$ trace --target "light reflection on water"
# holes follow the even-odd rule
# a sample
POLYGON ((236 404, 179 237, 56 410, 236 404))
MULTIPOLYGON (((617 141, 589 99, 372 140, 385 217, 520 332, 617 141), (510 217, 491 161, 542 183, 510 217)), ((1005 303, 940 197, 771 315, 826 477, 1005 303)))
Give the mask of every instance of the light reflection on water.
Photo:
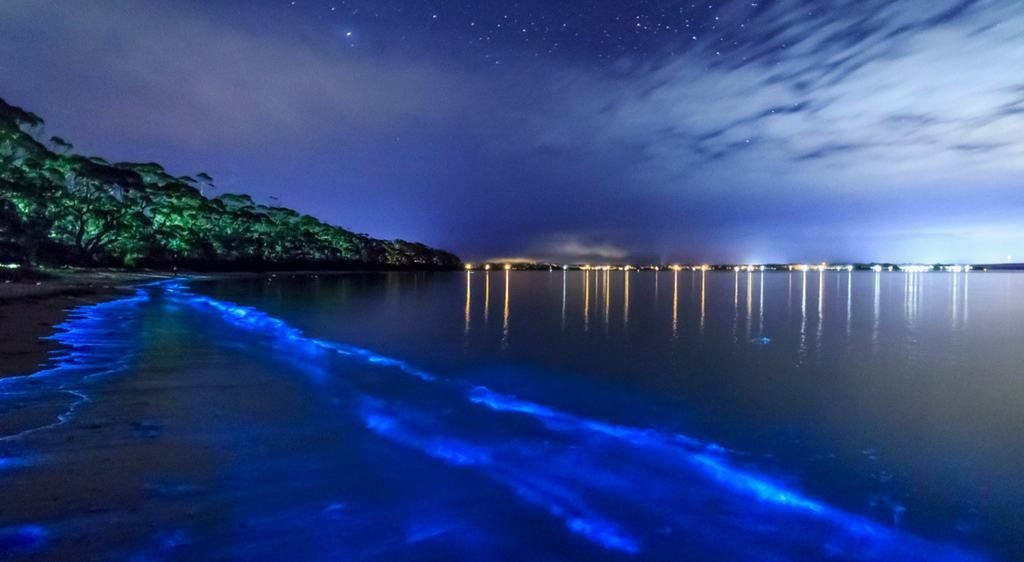
MULTIPOLYGON (((617 552, 649 559, 674 559, 682 547, 699 558, 862 559, 963 559, 978 551, 1009 558, 1020 552, 1021 440, 1017 431, 1024 388, 1012 369, 1021 359, 1021 283, 1015 274, 612 272, 503 272, 501 322, 489 318, 491 272, 423 275, 377 275, 206 283, 158 299, 144 314, 193 337, 192 356, 159 355, 158 369, 133 373, 146 381, 158 373, 200 372, 223 383, 237 379, 240 365, 225 371, 202 359, 206 348, 245 349, 235 360, 264 366, 283 360, 284 369, 263 382, 276 398, 286 395, 292 371, 309 375, 313 390, 298 393, 311 412, 293 408, 283 419, 253 419, 266 435, 298 429, 321 410, 340 420, 356 417, 361 427, 317 425, 315 432, 331 445, 297 450, 269 437, 250 446, 281 448, 282 463, 349 447, 378 451, 365 430, 407 452, 385 451, 422 474, 398 508, 372 494, 332 502, 315 517, 344 518, 384 535, 398 512, 424 508, 433 522, 417 521, 399 550, 356 549, 366 558, 443 559, 472 550, 486 560, 504 537, 518 537, 502 551, 558 559, 614 559, 617 552), (550 529, 534 528, 532 508, 562 522, 562 530, 598 548, 592 551, 550 529), (182 306, 200 315, 214 312, 252 336, 241 337, 208 320, 181 313, 182 306), (379 369, 397 369, 413 376, 406 383, 379 369), (451 546, 472 527, 476 543, 451 546), (603 330, 590 330, 592 304, 603 330), (657 290, 671 274, 671 297, 657 290), (499 493, 511 493, 500 509, 492 504, 499 493), (373 369, 354 367, 355 358, 373 369)), ((307 476, 288 510, 341 482, 358 486, 393 476, 348 470, 330 460, 321 474, 307 476)), ((261 521, 271 516, 258 495, 231 499, 261 521)), ((8 510, 0 510, 0 540, 18 540, 20 531, 8 510)), ((216 545, 219 536, 190 530, 191 542, 216 545)), ((212 499, 196 498, 196 510, 212 499)))
MULTIPOLYGON (((800 474, 813 473, 809 482, 853 503, 862 500, 871 512, 890 500, 854 498, 853 483, 829 483, 829 473, 840 464, 843 475, 881 483, 878 498, 896 490, 911 505, 904 521, 939 533, 986 527, 994 535, 1011 534, 1000 527, 1021 504, 1022 486, 1014 471, 1022 466, 1021 441, 1003 428, 1019 423, 1018 405, 1024 402, 1022 383, 1009 371, 1024 355, 1008 342, 1021 335, 1021 301, 1009 297, 1024 288, 1014 273, 734 272, 556 272, 557 282, 546 282, 547 272, 513 272, 513 319, 502 333, 507 341, 501 361, 584 375, 604 383, 671 397, 686 405, 688 421, 716 435, 730 434, 747 448, 785 459, 800 474), (1003 479, 1009 486, 999 501, 986 496, 986 478, 1003 479), (550 321, 548 286, 555 286, 557 321, 550 321), (603 331, 589 330, 595 303, 603 331), (969 460, 952 464, 942 460, 942 450, 969 460), (925 485, 932 491, 925 496, 907 490, 925 485), (984 311, 983 322, 970 317, 975 307, 984 311), (671 295, 657 291, 668 280, 671 295), (987 508, 994 522, 981 523, 987 508), (942 490, 950 480, 957 486, 942 490)), ((458 357, 423 354, 403 345, 390 349, 457 373, 493 363, 493 327, 475 315, 467 352, 458 357)), ((394 331, 383 322, 364 339, 386 346, 394 331)), ((430 299, 443 298, 446 282, 440 278, 430 299)), ((386 317, 387 311, 371 305, 358 307, 386 317)), ((422 304, 422 311, 437 310, 435 304, 422 304)))

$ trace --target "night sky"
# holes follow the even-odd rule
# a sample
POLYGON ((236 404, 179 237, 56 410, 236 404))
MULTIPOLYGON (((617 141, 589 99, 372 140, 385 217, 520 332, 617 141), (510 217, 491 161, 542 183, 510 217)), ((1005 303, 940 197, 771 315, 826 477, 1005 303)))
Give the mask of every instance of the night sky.
POLYGON ((827 261, 1024 261, 1024 1, 900 0, 689 2, 622 1, 149 0, 3 0, 0 4, 0 95, 47 118, 47 132, 71 139, 79 151, 118 160, 160 161, 175 173, 209 172, 222 192, 242 191, 378 237, 418 240, 454 251, 466 259, 522 257, 571 261, 639 260, 740 262, 827 261))

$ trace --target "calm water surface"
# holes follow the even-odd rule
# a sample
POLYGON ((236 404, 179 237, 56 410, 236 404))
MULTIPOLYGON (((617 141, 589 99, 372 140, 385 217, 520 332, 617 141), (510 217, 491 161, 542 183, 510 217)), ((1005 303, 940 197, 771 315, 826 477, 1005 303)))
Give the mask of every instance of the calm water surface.
POLYGON ((1024 275, 1012 273, 497 272, 377 274, 174 283, 145 287, 133 298, 81 310, 57 337, 73 350, 55 358, 53 369, 0 384, 0 559, 94 559, 497 560, 1010 560, 1024 558, 1024 275))

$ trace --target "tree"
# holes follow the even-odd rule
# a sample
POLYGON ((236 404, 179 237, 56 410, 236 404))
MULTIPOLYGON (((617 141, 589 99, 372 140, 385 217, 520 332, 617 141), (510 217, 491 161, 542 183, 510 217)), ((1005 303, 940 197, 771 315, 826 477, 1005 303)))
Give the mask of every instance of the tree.
POLYGON ((63 181, 64 192, 51 208, 54 220, 53 233, 58 239, 74 248, 80 261, 86 264, 93 262, 97 256, 116 244, 132 240, 137 244, 143 240, 141 235, 147 221, 145 214, 147 199, 143 190, 141 177, 134 171, 104 165, 93 159, 76 156, 58 156, 50 161, 50 171, 56 179, 63 181))
POLYGON ((0 100, 0 256, 20 256, 35 263, 97 265, 142 265, 165 266, 183 263, 222 267, 345 267, 354 262, 377 265, 454 267, 460 265, 456 256, 419 244, 402 241, 386 242, 327 223, 276 204, 257 204, 250 195, 227 193, 211 199, 208 194, 217 188, 208 173, 176 177, 156 163, 109 162, 101 157, 76 155, 72 143, 54 135, 48 140, 49 148, 39 141, 45 121, 36 115, 0 100))

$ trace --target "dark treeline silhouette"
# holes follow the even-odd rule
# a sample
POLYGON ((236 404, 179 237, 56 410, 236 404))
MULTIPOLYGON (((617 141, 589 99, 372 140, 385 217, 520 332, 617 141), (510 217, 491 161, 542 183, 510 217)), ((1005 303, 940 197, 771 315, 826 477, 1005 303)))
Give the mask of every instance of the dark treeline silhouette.
POLYGON ((39 116, 0 100, 0 261, 52 265, 218 269, 376 268, 409 267, 449 268, 461 264, 456 255, 404 240, 384 241, 324 223, 317 219, 283 207, 257 204, 250 196, 239 194, 206 195, 214 189, 213 179, 202 173, 189 177, 174 176, 156 163, 109 163, 105 159, 74 154, 72 145, 59 137, 42 140, 43 121, 39 116))

